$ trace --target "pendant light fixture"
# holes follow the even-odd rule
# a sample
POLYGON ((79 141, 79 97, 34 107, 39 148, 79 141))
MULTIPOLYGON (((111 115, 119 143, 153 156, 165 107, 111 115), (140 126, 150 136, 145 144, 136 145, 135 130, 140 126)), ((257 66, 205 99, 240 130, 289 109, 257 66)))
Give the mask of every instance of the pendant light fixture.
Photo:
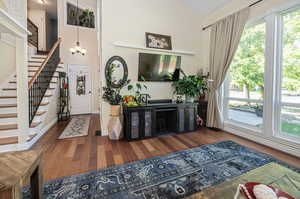
POLYGON ((71 48, 70 47, 70 51, 73 55, 76 54, 85 55, 87 51, 84 48, 80 47, 79 36, 79 21, 78 17, 79 11, 78 0, 77 1, 77 5, 76 18, 77 34, 77 41, 75 47, 71 48))

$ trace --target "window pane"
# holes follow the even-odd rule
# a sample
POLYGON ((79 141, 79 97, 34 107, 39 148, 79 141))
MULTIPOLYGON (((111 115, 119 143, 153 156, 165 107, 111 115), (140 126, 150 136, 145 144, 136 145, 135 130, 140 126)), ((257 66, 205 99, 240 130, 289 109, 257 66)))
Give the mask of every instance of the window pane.
POLYGON ((254 103, 250 103, 238 101, 234 101, 233 100, 229 101, 229 108, 228 113, 229 119, 235 121, 260 128, 262 127, 263 121, 262 116, 263 118, 263 106, 260 102, 259 104, 254 103))
POLYGON ((300 108, 292 107, 282 107, 281 114, 281 131, 290 135, 300 137, 300 108))
POLYGON ((300 10, 291 12, 283 16, 284 29, 283 42, 283 59, 282 80, 282 93, 281 91, 282 98, 282 102, 296 103, 300 103, 300 10))
POLYGON ((230 76, 229 95, 230 97, 252 99, 263 99, 264 91, 264 77, 265 55, 265 49, 266 29, 265 22, 248 28, 245 30, 242 37, 237 51, 233 61, 230 67, 230 76))

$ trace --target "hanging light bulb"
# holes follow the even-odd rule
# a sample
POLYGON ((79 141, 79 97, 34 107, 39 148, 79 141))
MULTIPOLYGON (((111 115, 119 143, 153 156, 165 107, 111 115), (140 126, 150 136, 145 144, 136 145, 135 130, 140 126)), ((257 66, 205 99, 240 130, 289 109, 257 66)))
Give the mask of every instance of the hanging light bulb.
MULTIPOLYGON (((69 49, 70 51, 73 55, 76 54, 80 54, 84 56, 87 52, 87 50, 80 47, 79 36, 79 26, 76 22, 77 30, 77 40, 76 45, 72 48, 69 49)), ((77 10, 76 17, 78 20, 78 15, 79 11, 78 11, 79 9, 78 4, 78 0, 77 1, 77 10)))

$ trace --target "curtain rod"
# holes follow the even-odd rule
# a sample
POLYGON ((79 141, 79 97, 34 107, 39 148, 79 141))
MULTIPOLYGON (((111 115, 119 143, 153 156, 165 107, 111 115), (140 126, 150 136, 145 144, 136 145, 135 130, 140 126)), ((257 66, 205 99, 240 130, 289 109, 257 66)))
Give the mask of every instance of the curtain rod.
MULTIPOLYGON (((249 5, 248 7, 250 7, 254 6, 259 3, 263 1, 264 0, 259 0, 249 5)), ((212 26, 214 24, 209 25, 207 26, 202 29, 203 31, 212 26)))

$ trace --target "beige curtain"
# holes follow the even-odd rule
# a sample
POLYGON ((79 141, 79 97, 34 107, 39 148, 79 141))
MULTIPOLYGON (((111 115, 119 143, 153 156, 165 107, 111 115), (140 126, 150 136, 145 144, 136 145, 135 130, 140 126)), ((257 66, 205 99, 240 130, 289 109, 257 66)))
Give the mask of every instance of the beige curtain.
POLYGON ((210 86, 211 90, 208 97, 208 113, 207 126, 221 129, 223 126, 223 120, 220 107, 220 99, 219 90, 226 76, 228 70, 232 61, 239 44, 244 28, 249 16, 249 8, 245 8, 239 12, 229 16, 213 25, 211 28, 210 39, 210 67, 209 71, 210 73, 210 77, 213 81, 210 86))

